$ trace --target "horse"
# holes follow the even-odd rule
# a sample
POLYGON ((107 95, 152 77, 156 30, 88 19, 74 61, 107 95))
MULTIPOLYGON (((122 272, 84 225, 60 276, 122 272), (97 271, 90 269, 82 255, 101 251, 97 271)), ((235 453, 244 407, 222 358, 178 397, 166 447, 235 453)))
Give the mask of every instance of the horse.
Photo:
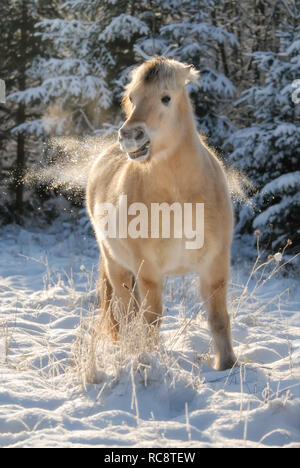
POLYGON ((134 69, 130 83, 126 86, 122 103, 126 118, 118 133, 118 140, 107 148, 97 159, 90 172, 87 188, 87 208, 101 252, 100 269, 100 311, 99 330, 105 330, 113 341, 117 341, 120 330, 120 314, 127 314, 139 303, 143 303, 144 323, 151 329, 159 330, 163 314, 162 305, 163 283, 166 276, 197 272, 200 280, 200 292, 206 308, 215 350, 214 368, 218 370, 225 370, 237 364, 232 344, 230 317, 227 310, 227 290, 230 271, 230 252, 233 228, 233 211, 225 173, 221 162, 207 144, 205 138, 198 133, 192 104, 186 88, 186 83, 199 81, 200 75, 193 65, 185 65, 176 60, 155 56, 134 69), (196 248, 187 248, 187 235, 176 236, 176 227, 172 225, 169 236, 163 236, 161 226, 154 234, 149 225, 151 220, 150 212, 153 205, 160 206, 169 206, 170 218, 175 219, 174 207, 192 206, 191 213, 198 217, 196 206, 203 206, 203 242, 196 248), (127 202, 129 219, 135 222, 135 226, 145 220, 144 227, 134 235, 129 235, 129 224, 116 223, 109 236, 103 220, 113 205, 117 214, 122 217, 122 205, 120 197, 127 202), (137 206, 140 211, 139 221, 134 218, 138 211, 137 206))

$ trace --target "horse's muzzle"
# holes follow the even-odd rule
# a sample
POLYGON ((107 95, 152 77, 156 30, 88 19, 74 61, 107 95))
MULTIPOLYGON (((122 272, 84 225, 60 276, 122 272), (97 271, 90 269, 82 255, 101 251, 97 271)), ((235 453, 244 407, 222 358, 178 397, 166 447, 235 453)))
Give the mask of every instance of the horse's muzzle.
POLYGON ((130 126, 125 123, 119 130, 119 140, 120 146, 122 151, 126 152, 129 158, 138 161, 144 161, 149 158, 150 152, 150 138, 147 131, 146 127, 143 123, 136 125, 130 125, 130 126))

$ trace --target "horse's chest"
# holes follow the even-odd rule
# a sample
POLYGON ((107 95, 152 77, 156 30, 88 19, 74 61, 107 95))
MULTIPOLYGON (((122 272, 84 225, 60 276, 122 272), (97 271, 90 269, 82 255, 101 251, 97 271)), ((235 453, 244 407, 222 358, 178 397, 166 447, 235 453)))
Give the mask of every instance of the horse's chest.
POLYGON ((182 239, 171 239, 167 240, 161 240, 159 245, 155 250, 156 261, 160 266, 162 274, 182 274, 187 272, 194 271, 198 270, 198 268, 200 257, 200 251, 195 249, 187 249, 186 245, 186 241, 182 239))

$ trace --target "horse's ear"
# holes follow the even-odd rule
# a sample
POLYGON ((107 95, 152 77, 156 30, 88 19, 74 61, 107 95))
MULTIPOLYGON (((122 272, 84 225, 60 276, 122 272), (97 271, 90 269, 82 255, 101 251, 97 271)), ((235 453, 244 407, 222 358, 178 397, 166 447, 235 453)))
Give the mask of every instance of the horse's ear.
POLYGON ((200 79, 200 73, 192 64, 190 65, 184 66, 185 76, 185 80, 187 84, 189 82, 198 83, 200 79))

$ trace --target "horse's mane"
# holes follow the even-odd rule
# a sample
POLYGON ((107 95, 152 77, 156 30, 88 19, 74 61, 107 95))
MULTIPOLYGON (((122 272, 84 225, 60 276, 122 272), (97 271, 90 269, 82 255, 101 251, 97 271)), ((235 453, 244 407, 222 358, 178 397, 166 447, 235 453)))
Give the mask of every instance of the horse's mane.
POLYGON ((133 89, 138 87, 151 85, 158 88, 164 87, 170 89, 182 86, 189 82, 198 82, 200 73, 191 65, 185 66, 177 61, 161 56, 156 56, 132 70, 132 79, 128 85, 126 86, 122 104, 126 113, 129 103, 129 96, 133 89))

